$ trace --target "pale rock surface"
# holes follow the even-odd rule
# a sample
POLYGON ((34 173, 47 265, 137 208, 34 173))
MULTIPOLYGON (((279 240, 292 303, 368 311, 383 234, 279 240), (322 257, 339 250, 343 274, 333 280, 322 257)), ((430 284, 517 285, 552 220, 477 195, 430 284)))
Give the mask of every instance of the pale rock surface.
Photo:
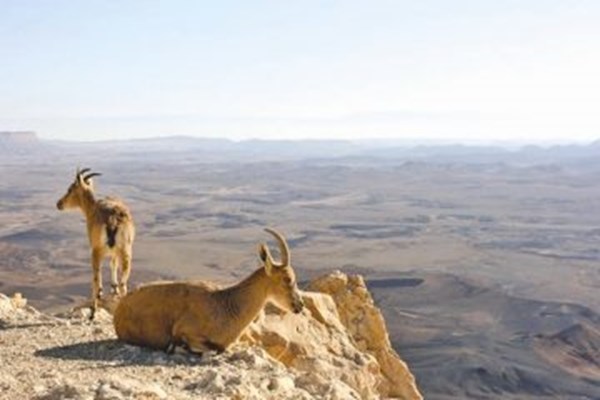
POLYGON ((382 314, 375 305, 361 276, 348 276, 336 271, 311 283, 310 288, 313 292, 304 292, 302 296, 307 308, 299 315, 281 312, 277 308, 268 306, 251 326, 243 340, 259 344, 274 358, 295 369, 323 377, 338 379, 354 390, 364 399, 392 397, 410 400, 422 399, 411 372, 391 346, 382 314))
MULTIPOLYGON (((259 317, 246 336, 246 341, 238 343, 224 354, 201 357, 188 354, 167 354, 124 344, 116 340, 111 315, 99 309, 95 322, 87 321, 88 310, 82 309, 53 316, 46 315, 30 307, 20 295, 9 297, 0 295, 0 399, 75 400, 168 399, 369 399, 394 395, 383 371, 390 366, 377 361, 377 355, 362 351, 346 327, 338 312, 341 306, 330 295, 308 292, 303 295, 307 306, 301 315, 284 314, 273 307, 259 317), (248 345, 248 341, 262 344, 264 348, 248 345)), ((393 390, 408 384, 403 393, 409 393, 415 382, 407 379, 393 390)), ((366 349, 380 350, 366 338, 366 349)), ((399 369, 398 381, 403 380, 408 370, 399 369)), ((387 364, 404 366, 399 360, 387 364)), ((415 395, 402 398, 417 399, 421 396, 415 395)))
POLYGON ((248 340, 261 346, 275 359, 296 370, 310 373, 317 382, 319 376, 325 378, 325 382, 332 378, 338 379, 353 390, 348 393, 356 392, 345 398, 356 398, 371 399, 380 397, 378 390, 381 380, 378 364, 374 358, 358 350, 346 332, 338 317, 335 305, 330 296, 319 293, 304 292, 303 297, 307 308, 300 314, 284 313, 275 308, 269 306, 250 327, 247 336, 244 340, 248 340))
POLYGON ((385 322, 380 310, 376 307, 362 276, 358 275, 349 276, 338 271, 317 279, 310 283, 309 289, 331 295, 336 305, 342 323, 355 342, 359 350, 363 351, 375 357, 380 367, 384 378, 379 390, 381 394, 406 399, 423 399, 417 388, 414 376, 406 364, 392 348, 385 322))

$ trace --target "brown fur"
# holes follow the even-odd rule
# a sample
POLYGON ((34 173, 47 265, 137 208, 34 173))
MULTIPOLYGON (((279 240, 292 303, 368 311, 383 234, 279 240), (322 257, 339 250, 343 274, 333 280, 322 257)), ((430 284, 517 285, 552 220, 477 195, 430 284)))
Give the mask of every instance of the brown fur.
MULTIPOLYGON (((209 350, 224 351, 230 345, 235 342, 269 300, 289 311, 300 312, 304 306, 298 292, 295 275, 289 261, 289 254, 283 258, 288 260, 286 265, 276 264, 263 243, 260 253, 264 265, 236 285, 224 288, 205 282, 177 282, 153 283, 134 290, 122 299, 116 309, 114 316, 114 326, 119 339, 129 343, 168 351, 176 346, 183 346, 197 353, 209 350)), ((281 236, 277 237, 283 250, 281 236)), ((280 235, 271 230, 267 230, 275 235, 280 235)))
POLYGON ((112 292, 121 295, 125 295, 127 291, 127 284, 131 270, 132 247, 135 235, 135 229, 133 219, 127 206, 120 200, 109 197, 99 200, 95 200, 93 183, 91 177, 99 174, 94 173, 85 175, 86 169, 81 171, 77 170, 75 180, 70 186, 66 194, 56 203, 59 210, 75 208, 79 208, 85 216, 89 243, 91 248, 91 260, 93 272, 92 291, 92 312, 90 318, 93 319, 102 293, 101 265, 104 258, 110 257, 111 279, 112 292), (121 269, 121 275, 119 279, 117 270, 120 263, 121 269))

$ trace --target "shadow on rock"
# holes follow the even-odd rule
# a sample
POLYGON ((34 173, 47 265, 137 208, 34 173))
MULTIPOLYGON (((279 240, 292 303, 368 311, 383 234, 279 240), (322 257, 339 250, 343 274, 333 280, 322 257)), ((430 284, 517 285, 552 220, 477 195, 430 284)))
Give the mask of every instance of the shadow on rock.
POLYGON ((131 351, 127 351, 126 346, 131 347, 112 339, 84 342, 62 346, 53 347, 36 351, 34 354, 39 357, 56 358, 67 360, 123 360, 122 356, 126 353, 134 353, 131 351))
POLYGON ((41 327, 50 327, 58 325, 52 322, 37 322, 23 323, 17 324, 6 322, 0 319, 0 330, 26 329, 41 327))
POLYGON ((157 365, 202 364, 202 359, 194 355, 188 354, 180 354, 168 355, 161 351, 156 351, 129 345, 114 339, 109 339, 105 340, 92 341, 48 348, 39 350, 34 353, 36 357, 54 358, 66 360, 76 360, 103 361, 110 362, 113 366, 126 365, 157 365))

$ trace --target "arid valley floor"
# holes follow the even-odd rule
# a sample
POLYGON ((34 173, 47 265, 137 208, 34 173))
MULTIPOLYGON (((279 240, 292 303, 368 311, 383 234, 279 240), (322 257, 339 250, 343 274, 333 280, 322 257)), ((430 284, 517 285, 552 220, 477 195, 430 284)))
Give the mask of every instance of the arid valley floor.
MULTIPOLYGON (((394 346, 410 366, 426 399, 523 399, 532 398, 600 399, 600 144, 572 148, 505 151, 487 148, 355 149, 348 143, 312 143, 297 145, 277 142, 236 144, 178 138, 153 141, 93 144, 39 143, 0 146, 0 293, 22 292, 39 309, 58 310, 77 305, 88 297, 91 273, 83 217, 79 212, 58 212, 56 202, 70 184, 78 164, 103 173, 95 180, 98 195, 118 195, 130 205, 136 222, 132 286, 162 277, 205 278, 234 283, 257 266, 256 244, 269 238, 261 229, 272 225, 286 234, 292 250, 292 261, 302 281, 334 269, 363 274, 385 316, 394 346)), ((109 274, 104 267, 105 288, 109 274)))

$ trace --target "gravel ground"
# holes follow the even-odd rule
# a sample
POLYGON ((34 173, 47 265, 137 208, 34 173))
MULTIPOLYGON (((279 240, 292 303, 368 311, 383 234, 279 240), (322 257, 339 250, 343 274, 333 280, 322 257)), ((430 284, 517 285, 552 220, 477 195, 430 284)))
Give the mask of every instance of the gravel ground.
POLYGON ((171 355, 124 344, 116 340, 112 324, 112 318, 107 312, 99 312, 95 321, 90 323, 82 311, 55 316, 45 315, 26 305, 22 299, 0 295, 0 399, 96 399, 100 400, 139 399, 310 399, 314 398, 333 399, 347 399, 358 398, 356 392, 342 382, 309 373, 301 373, 287 368, 267 355, 263 349, 240 344, 223 354, 201 357, 183 353, 171 355))

